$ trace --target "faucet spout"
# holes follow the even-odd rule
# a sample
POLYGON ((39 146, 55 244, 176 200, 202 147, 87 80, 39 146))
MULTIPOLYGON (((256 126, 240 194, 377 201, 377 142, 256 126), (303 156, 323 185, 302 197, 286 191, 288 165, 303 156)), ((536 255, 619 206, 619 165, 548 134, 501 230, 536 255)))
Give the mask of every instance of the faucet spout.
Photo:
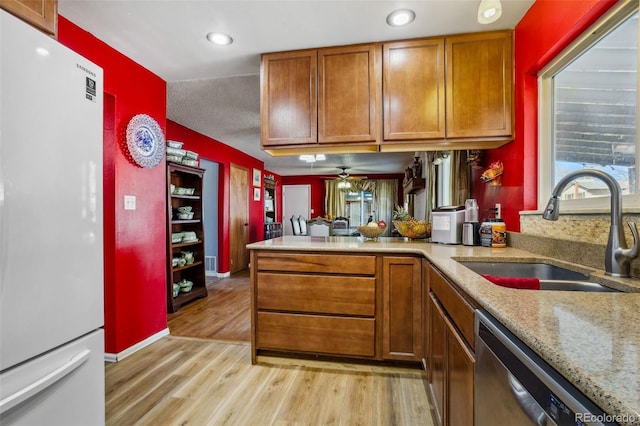
POLYGON ((611 221, 608 241, 605 253, 605 273, 610 276, 621 277, 630 277, 630 261, 639 256, 640 250, 637 227, 635 223, 629 223, 633 238, 633 244, 631 248, 627 248, 626 242, 622 226, 622 192, 618 182, 610 175, 597 169, 583 169, 568 174, 561 179, 555 187, 543 214, 543 218, 547 220, 557 220, 559 215, 559 201, 561 193, 569 183, 579 177, 593 177, 599 179, 607 185, 611 194, 611 221))

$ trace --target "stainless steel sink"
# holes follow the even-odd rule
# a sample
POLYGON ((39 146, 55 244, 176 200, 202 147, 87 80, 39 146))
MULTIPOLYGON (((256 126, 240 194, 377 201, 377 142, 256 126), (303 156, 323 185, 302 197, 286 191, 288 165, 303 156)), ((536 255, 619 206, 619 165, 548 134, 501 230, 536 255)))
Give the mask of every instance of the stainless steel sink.
POLYGON ((586 281, 568 281, 556 280, 558 281, 550 280, 540 280, 540 290, 570 291, 597 292, 620 292, 618 290, 601 285, 597 283, 586 281))
POLYGON ((589 280, 589 276, 585 274, 553 265, 542 263, 497 262, 463 261, 459 261, 459 263, 477 273, 483 275, 489 275, 501 277, 538 278, 541 280, 556 280, 585 281, 589 280))
POLYGON ((540 281, 540 290, 571 291, 602 292, 617 292, 619 291, 590 281, 589 275, 554 265, 543 263, 497 262, 466 261, 457 261, 462 265, 481 275, 489 275, 497 277, 532 278, 538 278, 540 281))

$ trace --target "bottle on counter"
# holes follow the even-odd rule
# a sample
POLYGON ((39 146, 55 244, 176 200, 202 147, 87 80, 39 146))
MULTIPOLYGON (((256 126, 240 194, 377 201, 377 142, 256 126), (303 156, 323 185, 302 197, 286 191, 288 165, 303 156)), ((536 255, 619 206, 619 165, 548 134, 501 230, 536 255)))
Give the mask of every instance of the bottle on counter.
POLYGON ((496 218, 492 224, 492 238, 491 247, 496 247, 498 248, 507 246, 506 241, 507 241, 506 232, 506 225, 501 218, 496 218))
POLYGON ((498 248, 502 247, 506 247, 506 225, 502 219, 498 218, 488 218, 480 225, 480 240, 481 246, 498 248))

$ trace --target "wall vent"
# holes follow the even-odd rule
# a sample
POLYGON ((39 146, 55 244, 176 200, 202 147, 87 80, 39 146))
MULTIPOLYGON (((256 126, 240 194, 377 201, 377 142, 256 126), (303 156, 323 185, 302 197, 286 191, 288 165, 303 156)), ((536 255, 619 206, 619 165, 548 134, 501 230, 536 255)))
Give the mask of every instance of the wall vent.
POLYGON ((215 256, 205 256, 205 271, 207 276, 213 275, 213 276, 217 275, 217 257, 215 256))

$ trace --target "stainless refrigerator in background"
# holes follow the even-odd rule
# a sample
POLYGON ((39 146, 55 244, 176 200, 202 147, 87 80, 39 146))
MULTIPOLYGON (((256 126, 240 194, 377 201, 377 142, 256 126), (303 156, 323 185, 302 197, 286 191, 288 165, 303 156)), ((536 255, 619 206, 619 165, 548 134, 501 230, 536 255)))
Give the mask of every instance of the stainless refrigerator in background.
POLYGON ((99 425, 105 423, 104 394, 103 219, 102 144, 103 77, 101 68, 4 11, 0 10, 0 425, 99 425))

